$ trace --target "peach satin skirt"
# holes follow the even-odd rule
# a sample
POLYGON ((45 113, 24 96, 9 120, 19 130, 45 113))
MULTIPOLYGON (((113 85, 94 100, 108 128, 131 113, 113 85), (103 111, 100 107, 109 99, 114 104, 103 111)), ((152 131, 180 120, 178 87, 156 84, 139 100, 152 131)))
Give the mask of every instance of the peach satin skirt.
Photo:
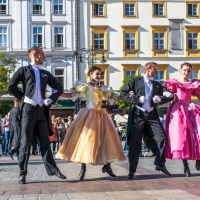
POLYGON ((107 112, 103 110, 99 111, 92 109, 83 108, 79 112, 76 118, 73 122, 68 130, 61 147, 55 157, 58 158, 70 161, 88 164, 103 165, 115 160, 122 160, 120 161, 126 160, 122 149, 122 145, 113 123, 107 112))

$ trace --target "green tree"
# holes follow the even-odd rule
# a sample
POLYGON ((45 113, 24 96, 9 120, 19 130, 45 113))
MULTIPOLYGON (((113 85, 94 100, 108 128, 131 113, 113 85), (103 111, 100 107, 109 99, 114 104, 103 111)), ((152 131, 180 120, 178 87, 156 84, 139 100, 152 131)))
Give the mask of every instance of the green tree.
POLYGON ((5 116, 12 108, 14 103, 12 102, 14 101, 0 101, 0 113, 4 118, 5 116))
POLYGON ((16 61, 14 57, 15 56, 9 55, 5 54, 7 53, 0 52, 0 96, 7 94, 8 94, 7 86, 10 78, 10 75, 14 70, 16 66, 16 61))
MULTIPOLYGON (((131 104, 131 102, 127 100, 123 99, 120 100, 115 103, 117 104, 119 109, 121 110, 130 108, 131 104)), ((137 77, 142 77, 139 75, 137 76, 134 75, 126 77, 123 81, 123 84, 120 88, 118 92, 122 93, 121 92, 125 86, 129 83, 130 80, 137 77)))

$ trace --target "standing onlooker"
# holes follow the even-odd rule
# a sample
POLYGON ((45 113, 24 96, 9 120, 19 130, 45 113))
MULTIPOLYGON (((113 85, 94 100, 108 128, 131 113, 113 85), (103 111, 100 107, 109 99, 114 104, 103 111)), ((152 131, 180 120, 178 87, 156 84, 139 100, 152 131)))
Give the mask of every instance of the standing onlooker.
POLYGON ((122 132, 123 128, 120 122, 119 122, 115 125, 117 126, 116 129, 120 139, 122 142, 122 132))
POLYGON ((65 125, 67 131, 68 129, 71 125, 73 120, 72 116, 68 116, 67 120, 68 118, 68 120, 66 124, 65 125))
POLYGON ((2 141, 3 143, 3 137, 4 131, 2 125, 3 121, 2 120, 2 115, 0 115, 0 139, 2 147, 2 154, 3 152, 3 146, 2 141))
POLYGON ((9 155, 10 145, 10 133, 11 123, 10 112, 8 112, 7 116, 4 118, 2 126, 4 127, 5 132, 4 136, 5 138, 4 143, 5 141, 5 154, 6 156, 9 155))
POLYGON ((15 99, 14 102, 14 106, 10 111, 11 126, 10 137, 10 148, 11 146, 10 154, 12 159, 12 157, 15 152, 18 158, 19 153, 20 143, 20 122, 21 124, 20 117, 20 101, 19 99, 15 99))
POLYGON ((167 114, 164 114, 163 117, 162 121, 161 119, 161 123, 163 127, 164 128, 165 128, 166 118, 167 114))
POLYGON ((58 117, 57 120, 57 128, 56 126, 57 132, 57 141, 58 145, 57 143, 57 148, 58 150, 60 145, 61 146, 65 136, 66 132, 65 124, 62 122, 62 118, 60 117, 58 117))
POLYGON ((109 115, 111 118, 116 128, 116 122, 114 118, 114 113, 109 113, 109 115))
POLYGON ((57 126, 57 122, 56 117, 55 119, 52 115, 51 119, 52 123, 52 132, 53 130, 54 134, 50 136, 49 135, 50 143, 53 144, 53 148, 52 151, 54 155, 56 152, 56 136, 57 126))

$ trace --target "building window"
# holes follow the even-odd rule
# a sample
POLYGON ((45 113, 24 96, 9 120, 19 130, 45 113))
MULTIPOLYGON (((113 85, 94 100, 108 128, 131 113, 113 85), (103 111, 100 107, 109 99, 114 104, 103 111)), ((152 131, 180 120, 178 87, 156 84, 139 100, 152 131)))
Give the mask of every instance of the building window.
POLYGON ((42 27, 33 27, 33 46, 42 47, 43 47, 43 32, 42 34, 43 30, 42 32, 42 27))
POLYGON ((168 77, 168 65, 166 64, 159 64, 157 67, 157 72, 154 78, 154 80, 158 81, 159 82, 163 85, 164 85, 164 81, 166 81, 168 77))
POLYGON ((199 9, 200 3, 198 2, 186 2, 186 17, 199 17, 199 9))
POLYGON ((33 14, 42 14, 42 0, 33 0, 33 14))
POLYGON ((139 26, 122 26, 123 32, 123 57, 138 57, 138 30, 139 26))
POLYGON ((53 9, 54 7, 54 14, 63 14, 63 0, 54 0, 53 9))
POLYGON ((107 55, 107 30, 108 26, 92 26, 90 27, 91 29, 91 42, 92 46, 95 51, 95 55, 94 59, 99 58, 101 58, 102 57, 102 53, 104 53, 105 58, 107 55))
POLYGON ((135 33, 125 33, 125 50, 134 50, 135 48, 135 33))
POLYGON ((166 2, 153 2, 152 5, 152 9, 153 17, 166 17, 166 2))
POLYGON ((99 82, 100 87, 101 86, 106 85, 107 87, 108 83, 108 64, 96 64, 95 66, 99 67, 101 70, 101 78, 99 82))
POLYGON ((167 57, 167 48, 168 50, 167 43, 167 30, 168 26, 151 26, 152 28, 152 37, 153 35, 152 42, 152 57, 167 57))
POLYGON ((106 3, 104 2, 92 2, 92 17, 106 17, 106 3))
POLYGON ((123 17, 137 17, 137 8, 136 10, 137 6, 137 3, 135 2, 123 2, 123 17))
POLYGON ((194 79, 198 79, 198 70, 192 70, 189 77, 190 80, 194 79))
POLYGON ((104 50, 104 33, 94 33, 94 50, 104 50))
POLYGON ((195 50, 199 49, 198 48, 198 33, 188 33, 188 49, 195 50))
POLYGON ((163 50, 164 48, 164 33, 154 33, 154 49, 157 50, 163 50))
POLYGON ((200 57, 200 26, 185 26, 186 32, 186 57, 200 57))
POLYGON ((0 27, 0 47, 7 47, 7 27, 0 27))
POLYGON ((157 82, 158 80, 163 86, 164 84, 164 71, 161 70, 157 72, 154 78, 157 82))
POLYGON ((7 14, 7 0, 0 0, 0 14, 7 14))
POLYGON ((54 27, 54 35, 55 45, 53 46, 58 47, 63 47, 63 37, 64 39, 63 35, 64 35, 63 27, 54 27))
POLYGON ((133 75, 135 76, 139 75, 139 70, 140 64, 122 64, 122 74, 123 72, 122 76, 122 80, 123 82, 124 78, 126 78, 133 75))
POLYGON ((64 86, 64 69, 62 68, 56 68, 55 71, 55 76, 62 85, 64 86))

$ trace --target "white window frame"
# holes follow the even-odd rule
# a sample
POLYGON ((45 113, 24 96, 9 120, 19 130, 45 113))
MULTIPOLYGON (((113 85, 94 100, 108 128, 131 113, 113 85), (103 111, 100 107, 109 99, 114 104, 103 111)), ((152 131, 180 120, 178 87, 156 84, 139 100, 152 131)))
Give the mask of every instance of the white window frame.
POLYGON ((156 33, 155 31, 154 36, 154 50, 164 50, 165 48, 165 44, 164 33, 158 33, 160 32, 156 33), (158 41, 158 48, 155 48, 155 41, 158 41), (157 38, 155 38, 155 34, 158 34, 159 37, 157 38), (163 34, 163 36, 161 39, 160 34, 163 34), (163 44, 162 44, 160 44, 160 41, 163 41, 163 44), (159 48, 161 47, 161 45, 163 46, 163 48, 159 48))
MULTIPOLYGON (((36 25, 32 26, 32 46, 44 47, 44 26, 40 25, 36 25), (42 28, 42 46, 35 45, 34 42, 34 35, 35 35, 33 31, 34 29, 35 28, 42 28)), ((37 33, 36 35, 38 35, 37 33)))
POLYGON ((94 49, 97 50, 104 50, 105 48, 105 37, 104 33, 99 33, 94 33, 94 42, 93 40, 94 44, 94 49), (97 46, 98 44, 98 48, 95 48, 96 44, 95 45, 95 41, 99 41, 98 42, 97 46), (100 48, 100 47, 102 44, 101 45, 100 41, 104 41, 103 42, 103 48, 100 48), (98 35, 98 38, 95 38, 95 35, 98 35), (100 37, 101 34, 104 36, 102 37, 100 37))
POLYGON ((198 16, 198 4, 189 3, 187 4, 188 8, 188 16, 190 17, 194 17, 198 16), (192 11, 191 16, 189 13, 189 5, 192 5, 192 11), (196 6, 196 15, 193 14, 193 6, 196 6))
POLYGON ((55 0, 53 0, 53 4, 52 2, 53 6, 52 10, 53 8, 53 14, 56 15, 63 15, 64 13, 64 0, 62 0, 63 2, 61 3, 63 4, 59 3, 60 0, 56 0, 59 2, 58 3, 54 3, 55 0), (57 5, 58 5, 58 13, 55 13, 55 11, 54 6, 57 5), (63 8, 62 9, 62 13, 59 13, 59 5, 63 5, 62 6, 63 8))
POLYGON ((188 34, 188 38, 187 36, 188 42, 188 49, 191 50, 198 50, 198 37, 198 33, 193 33, 195 32, 191 33, 193 32, 189 33, 188 34), (189 39, 189 34, 193 34, 191 35, 196 34, 197 36, 196 38, 192 37, 193 38, 189 39), (192 48, 189 48, 189 40, 192 40, 192 48), (196 48, 193 48, 193 44, 194 46, 193 41, 196 41, 196 48))
MULTIPOLYGON (((6 7, 5 13, 1 12, 1 9, 0 11, 0 15, 3 15, 8 14, 8 0, 5 0, 7 2, 5 3, 1 2, 3 3, 0 2, 0 5, 5 5, 6 7)), ((4 0, 0 0, 0 1, 4 1, 4 0)))
POLYGON ((134 17, 136 15, 135 12, 135 4, 133 3, 125 3, 124 6, 124 15, 127 17, 134 17), (133 14, 130 14, 132 11, 130 11, 130 6, 131 6, 133 5, 133 14), (126 13, 126 6, 129 6, 128 8, 129 10, 127 15, 126 13))
POLYGON ((65 30, 65 26, 63 25, 54 25, 53 30, 53 42, 54 40, 53 44, 54 48, 64 48, 66 46, 65 43, 65 34, 66 36, 65 30), (56 46, 55 43, 56 42, 55 39, 56 34, 55 33, 55 28, 63 28, 63 45, 61 46, 56 46))
POLYGON ((124 39, 125 37, 125 50, 136 50, 136 34, 134 33, 130 33, 126 32, 128 33, 123 33, 125 34, 124 39), (129 43, 130 47, 131 48, 126 48, 126 41, 128 41, 129 40, 130 45, 129 43), (130 38, 130 36, 127 40, 126 35, 129 34, 129 36, 132 35, 134 36, 130 38), (131 44, 132 40, 134 44, 131 44), (132 47, 133 45, 133 49, 132 47))
POLYGON ((6 41, 7 39, 6 43, 1 43, 4 44, 5 44, 5 46, 1 46, 0 44, 0 49, 4 49, 8 47, 9 45, 9 34, 8 33, 9 27, 4 25, 0 25, 0 28, 6 28, 6 34, 3 33, 3 34, 0 33, 0 35, 4 35, 6 36, 6 41))
POLYGON ((162 82, 162 86, 164 84, 165 78, 165 71, 163 70, 158 70, 154 78, 154 80, 159 81, 157 82, 162 82), (163 74, 163 78, 160 78, 161 74, 160 75, 161 71, 163 74), (156 80, 157 75, 158 77, 156 80))
POLYGON ((35 15, 40 15, 44 14, 44 0, 40 0, 43 2, 41 4, 37 3, 34 3, 34 1, 41 1, 39 0, 32 0, 32 14, 35 15), (40 12, 36 13, 34 13, 34 7, 33 9, 34 5, 41 5, 42 6, 41 13, 40 12))
POLYGON ((106 15, 104 14, 105 12, 104 7, 104 3, 94 3, 94 11, 93 9, 94 14, 92 14, 96 17, 100 17, 98 16, 102 17, 106 15), (99 6, 102 5, 103 11, 102 9, 102 14, 98 14, 101 12, 99 6), (96 7, 95 8, 96 4, 98 8, 98 13, 95 13, 96 7))
POLYGON ((154 16, 164 16, 164 4, 155 3, 154 6, 154 16), (159 14, 155 13, 155 6, 158 5, 158 13, 159 14), (162 14, 160 14, 160 6, 162 6, 162 14))

